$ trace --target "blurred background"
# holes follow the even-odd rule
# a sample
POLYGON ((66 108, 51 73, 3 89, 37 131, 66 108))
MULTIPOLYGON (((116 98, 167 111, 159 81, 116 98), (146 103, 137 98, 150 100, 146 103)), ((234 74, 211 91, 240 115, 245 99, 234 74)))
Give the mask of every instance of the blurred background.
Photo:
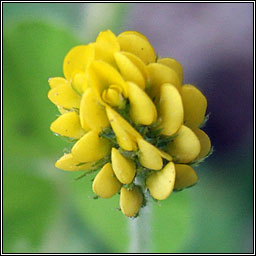
POLYGON ((63 3, 3 3, 3 23, 4 27, 3 44, 3 161, 3 245, 5 253, 103 253, 134 252, 138 250, 142 252, 175 253, 253 253, 253 77, 253 3, 104 3, 73 4, 63 3), (62 76, 62 60, 71 47, 94 40, 99 32, 106 29, 110 29, 117 34, 125 30, 136 30, 146 35, 158 54, 175 58, 183 65, 185 83, 191 83, 199 87, 208 99, 208 111, 210 118, 205 129, 212 141, 215 153, 196 169, 200 179, 199 184, 190 189, 174 194, 160 204, 152 203, 150 223, 144 225, 146 233, 150 233, 151 237, 141 250, 132 245, 137 238, 133 220, 128 220, 117 209, 119 205, 119 195, 107 200, 93 200, 90 176, 78 181, 73 180, 80 174, 61 171, 54 167, 54 163, 63 153, 63 148, 70 148, 68 142, 52 134, 48 128, 58 113, 55 107, 47 98, 49 77, 62 76))

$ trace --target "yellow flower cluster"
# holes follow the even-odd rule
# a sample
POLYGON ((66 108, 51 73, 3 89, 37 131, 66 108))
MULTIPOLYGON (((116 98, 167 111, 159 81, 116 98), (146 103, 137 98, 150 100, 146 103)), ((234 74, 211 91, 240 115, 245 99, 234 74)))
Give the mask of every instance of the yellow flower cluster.
POLYGON ((136 216, 145 201, 145 194, 149 191, 152 197, 158 200, 166 199, 173 190, 179 190, 191 186, 197 182, 198 178, 190 164, 203 158, 209 153, 211 146, 208 136, 199 128, 205 117, 207 102, 205 97, 195 86, 187 84, 183 85, 183 67, 173 58, 158 58, 153 48, 145 36, 135 31, 126 31, 117 36, 109 30, 100 33, 95 42, 85 45, 76 46, 69 51, 64 60, 63 67, 64 77, 49 78, 49 84, 51 88, 48 95, 49 99, 57 106, 61 114, 51 125, 50 129, 59 135, 72 138, 76 140, 70 153, 64 155, 56 163, 56 167, 68 171, 98 171, 93 181, 92 188, 97 197, 108 198, 120 192, 120 208, 125 215, 131 217, 136 216))

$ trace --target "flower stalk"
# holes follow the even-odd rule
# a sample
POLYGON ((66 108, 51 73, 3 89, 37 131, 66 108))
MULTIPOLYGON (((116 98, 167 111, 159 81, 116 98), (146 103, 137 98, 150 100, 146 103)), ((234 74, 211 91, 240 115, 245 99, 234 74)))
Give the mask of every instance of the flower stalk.
POLYGON ((130 238, 129 253, 151 253, 153 248, 152 247, 153 242, 152 235, 152 227, 151 223, 153 218, 152 213, 152 207, 151 202, 149 202, 146 207, 142 208, 140 212, 140 217, 138 218, 132 218, 128 220, 129 226, 130 238))

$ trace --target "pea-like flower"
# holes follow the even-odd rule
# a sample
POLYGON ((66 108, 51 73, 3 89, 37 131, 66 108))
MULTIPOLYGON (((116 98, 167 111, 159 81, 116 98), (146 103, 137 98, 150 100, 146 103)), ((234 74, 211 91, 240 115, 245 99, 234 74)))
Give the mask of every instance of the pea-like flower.
POLYGON ((197 183, 198 177, 191 164, 199 161, 209 154, 211 147, 210 138, 199 128, 205 119, 207 101, 204 95, 195 86, 188 84, 183 85, 183 69, 179 62, 172 58, 158 58, 152 46, 145 36, 135 31, 127 31, 116 36, 108 29, 100 33, 95 42, 85 45, 76 46, 69 51, 64 60, 63 67, 64 78, 60 77, 49 78, 49 84, 51 88, 48 95, 49 99, 57 106, 61 115, 52 123, 50 128, 54 133, 74 139, 75 143, 69 153, 64 154, 56 163, 57 168, 68 171, 82 171, 96 173, 92 186, 93 191, 98 197, 109 198, 120 193, 120 209, 127 217, 134 217, 145 204, 150 195, 157 200, 164 200, 175 190, 181 190, 197 183))

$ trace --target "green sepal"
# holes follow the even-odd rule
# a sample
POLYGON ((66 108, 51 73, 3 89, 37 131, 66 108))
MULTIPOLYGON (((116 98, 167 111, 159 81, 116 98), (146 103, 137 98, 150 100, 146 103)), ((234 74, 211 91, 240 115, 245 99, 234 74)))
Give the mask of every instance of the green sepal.
POLYGON ((116 136, 112 128, 111 127, 107 127, 103 129, 99 135, 99 137, 107 139, 112 143, 114 147, 118 147, 118 142, 117 144, 116 136))
POLYGON ((200 129, 205 127, 207 122, 209 119, 211 113, 208 113, 204 118, 203 122, 199 125, 199 127, 200 129))

